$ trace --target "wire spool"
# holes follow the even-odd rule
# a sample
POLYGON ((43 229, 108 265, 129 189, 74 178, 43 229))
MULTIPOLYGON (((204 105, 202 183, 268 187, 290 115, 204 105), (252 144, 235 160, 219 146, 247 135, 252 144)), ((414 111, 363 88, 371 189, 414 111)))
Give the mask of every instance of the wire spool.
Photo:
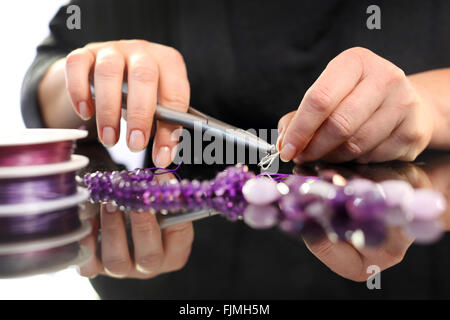
POLYGON ((72 155, 70 161, 61 163, 32 166, 0 167, 0 205, 34 203, 61 198, 75 194, 77 189, 77 184, 75 178, 76 171, 86 166, 89 161, 86 157, 78 155, 72 155))
POLYGON ((64 162, 69 161, 74 148, 74 142, 78 139, 86 137, 88 133, 84 130, 64 129, 24 129, 6 135, 0 136, 0 167, 26 166, 48 164, 64 162))

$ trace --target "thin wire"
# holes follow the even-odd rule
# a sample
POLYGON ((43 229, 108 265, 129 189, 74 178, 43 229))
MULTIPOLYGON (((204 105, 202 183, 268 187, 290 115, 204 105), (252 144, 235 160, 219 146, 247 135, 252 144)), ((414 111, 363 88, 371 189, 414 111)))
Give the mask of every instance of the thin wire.
POLYGON ((280 153, 278 150, 277 152, 272 154, 270 153, 263 157, 261 160, 258 164, 258 166, 265 170, 269 169, 272 164, 277 157, 278 157, 280 153))

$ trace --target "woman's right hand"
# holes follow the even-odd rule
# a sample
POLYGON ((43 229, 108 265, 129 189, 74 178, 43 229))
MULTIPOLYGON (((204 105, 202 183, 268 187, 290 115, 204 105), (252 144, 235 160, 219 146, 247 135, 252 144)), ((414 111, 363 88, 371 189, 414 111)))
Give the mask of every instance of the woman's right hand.
POLYGON ((137 152, 146 148, 152 133, 156 130, 153 148, 153 162, 160 167, 166 167, 172 162, 178 140, 176 134, 172 134, 179 126, 161 122, 157 122, 157 128, 152 128, 154 114, 157 102, 167 107, 182 111, 187 111, 189 105, 190 89, 186 68, 182 55, 175 49, 162 45, 141 40, 123 40, 88 44, 84 48, 76 49, 67 56, 65 68, 67 90, 74 108, 77 113, 82 119, 87 120, 93 116, 95 111, 98 135, 101 142, 106 146, 113 146, 118 140, 120 129, 120 125, 122 93, 122 85, 124 81, 128 82, 127 113, 127 143, 130 150, 137 152), (95 106, 91 96, 89 79, 93 75, 95 90, 95 106))

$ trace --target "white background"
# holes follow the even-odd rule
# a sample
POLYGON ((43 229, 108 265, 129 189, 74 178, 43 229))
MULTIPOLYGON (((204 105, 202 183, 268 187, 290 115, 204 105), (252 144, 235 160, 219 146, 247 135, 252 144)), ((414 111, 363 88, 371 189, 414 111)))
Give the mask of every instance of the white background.
MULTIPOLYGON (((16 0, 0 4, 0 33, 1 37, 0 60, 0 135, 7 135, 13 129, 24 128, 20 110, 20 90, 23 77, 34 57, 36 46, 48 35, 48 24, 60 6, 67 2, 60 0, 16 0)), ((79 276, 75 270, 71 269, 56 274, 40 276, 17 280, 0 280, 0 299, 17 298, 61 299, 68 298, 95 299, 97 297, 88 280, 79 276)), ((111 151, 114 158, 132 168, 141 166, 143 153, 133 154, 126 147, 123 134, 118 145, 111 151)), ((83 14, 81 11, 81 27, 83 14)))

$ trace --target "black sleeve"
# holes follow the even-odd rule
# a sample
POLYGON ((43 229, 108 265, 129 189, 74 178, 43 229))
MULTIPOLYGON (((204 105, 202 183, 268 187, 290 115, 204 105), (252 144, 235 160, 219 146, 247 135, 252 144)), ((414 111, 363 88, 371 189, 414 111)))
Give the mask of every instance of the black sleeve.
POLYGON ((118 0, 75 0, 60 8, 49 24, 50 34, 37 48, 37 54, 24 79, 21 92, 21 108, 24 121, 27 127, 44 127, 37 96, 37 88, 40 81, 50 66, 57 60, 65 56, 73 50, 84 46, 89 43, 123 39, 142 39, 162 43, 167 43, 166 17, 168 12, 167 0, 130 0, 126 1, 118 0), (67 28, 66 22, 69 15, 66 8, 71 5, 78 5, 81 13, 81 30, 67 28))

